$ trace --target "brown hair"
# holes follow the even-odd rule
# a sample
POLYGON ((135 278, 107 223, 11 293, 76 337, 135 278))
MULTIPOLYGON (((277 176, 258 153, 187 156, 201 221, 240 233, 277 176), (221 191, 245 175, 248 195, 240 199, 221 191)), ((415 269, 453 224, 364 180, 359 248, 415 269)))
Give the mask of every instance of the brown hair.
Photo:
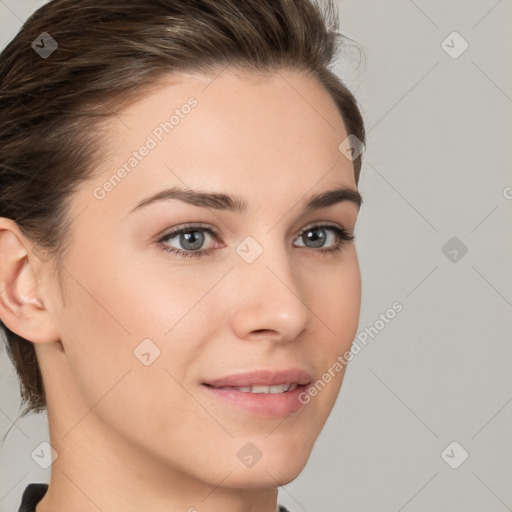
MULTIPOLYGON (((349 134, 355 135, 364 147, 365 133, 363 120, 354 97, 331 69, 341 47, 338 43, 348 39, 337 32, 339 22, 337 9, 332 0, 326 0, 324 8, 311 0, 133 0, 124 3, 112 0, 53 0, 33 13, 0 55, 0 216, 12 219, 37 248, 39 257, 46 254, 59 278, 70 236, 71 218, 66 214, 70 198, 80 183, 91 178, 94 170, 105 154, 101 144, 101 122, 114 116, 116 111, 134 101, 134 97, 150 91, 160 79, 173 73, 192 71, 206 74, 230 65, 242 70, 264 73, 285 69, 309 72, 323 85, 335 102, 349 134), (48 33, 59 45, 50 55, 44 55, 37 49, 51 50, 51 39, 42 33, 48 33)), ((46 406, 45 391, 33 344, 11 331, 0 321, 5 332, 7 351, 19 376, 22 404, 28 404, 22 415, 43 410, 46 406)), ((356 184, 359 179, 362 159, 359 155, 353 162, 356 184)))

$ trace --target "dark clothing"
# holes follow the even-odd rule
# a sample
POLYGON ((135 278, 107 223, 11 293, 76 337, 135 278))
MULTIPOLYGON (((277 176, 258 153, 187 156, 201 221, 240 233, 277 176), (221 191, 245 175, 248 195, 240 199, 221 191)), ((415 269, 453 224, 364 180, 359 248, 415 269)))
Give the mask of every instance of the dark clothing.
POLYGON ((23 493, 22 498, 21 504, 18 512, 35 512, 35 507, 44 496, 48 488, 48 484, 40 483, 30 483, 25 489, 23 493))
MULTIPOLYGON (((26 487, 22 496, 21 504, 18 512, 35 512, 35 507, 44 496, 48 488, 48 484, 40 483, 31 483, 26 487)), ((279 505, 279 512, 290 512, 283 505, 279 505)))

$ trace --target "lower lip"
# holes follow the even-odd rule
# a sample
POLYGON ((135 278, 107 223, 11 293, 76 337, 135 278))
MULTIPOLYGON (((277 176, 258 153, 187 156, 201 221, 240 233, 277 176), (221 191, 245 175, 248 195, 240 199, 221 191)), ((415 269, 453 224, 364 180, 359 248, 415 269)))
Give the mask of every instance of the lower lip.
POLYGON ((245 392, 232 389, 225 389, 212 387, 204 384, 202 386, 206 393, 233 406, 247 411, 252 414, 264 417, 284 417, 299 409, 304 405, 299 400, 299 395, 307 389, 307 385, 300 385, 295 389, 291 391, 280 393, 259 393, 245 392))

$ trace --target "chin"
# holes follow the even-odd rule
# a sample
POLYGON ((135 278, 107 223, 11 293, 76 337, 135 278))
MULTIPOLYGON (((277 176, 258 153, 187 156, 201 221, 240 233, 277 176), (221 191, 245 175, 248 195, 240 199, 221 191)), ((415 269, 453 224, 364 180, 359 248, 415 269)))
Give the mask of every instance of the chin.
POLYGON ((227 481, 225 485, 232 488, 245 489, 252 489, 275 488, 286 485, 296 479, 302 471, 305 464, 299 467, 290 465, 285 468, 281 468, 269 467, 271 468, 262 467, 259 471, 255 472, 255 468, 252 468, 252 471, 246 471, 240 470, 236 475, 232 474, 229 479, 229 484, 227 481))
POLYGON ((298 449, 298 445, 292 450, 274 450, 262 455, 261 459, 252 466, 246 468, 240 467, 230 476, 230 486, 240 488, 260 488, 277 487, 285 485, 297 478, 304 468, 310 456, 310 450, 304 449, 298 449))

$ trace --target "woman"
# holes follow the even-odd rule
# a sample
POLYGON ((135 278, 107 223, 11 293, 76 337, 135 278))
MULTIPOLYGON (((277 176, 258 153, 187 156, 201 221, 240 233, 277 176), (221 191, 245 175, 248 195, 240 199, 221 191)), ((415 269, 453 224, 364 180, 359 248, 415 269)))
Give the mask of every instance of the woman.
POLYGON ((55 512, 72 511, 285 511, 277 502, 277 488, 293 480, 302 470, 338 396, 345 367, 339 356, 349 351, 359 320, 361 281, 353 234, 362 198, 357 190, 365 128, 354 97, 330 69, 338 46, 337 19, 332 2, 325 9, 305 0, 136 0, 120 4, 113 0, 53 0, 33 14, 0 56, 0 290, 0 317, 6 334, 8 351, 18 373, 27 414, 47 409, 51 442, 35 448, 32 457, 51 467, 50 485, 35 482, 26 487, 19 511, 55 512))

